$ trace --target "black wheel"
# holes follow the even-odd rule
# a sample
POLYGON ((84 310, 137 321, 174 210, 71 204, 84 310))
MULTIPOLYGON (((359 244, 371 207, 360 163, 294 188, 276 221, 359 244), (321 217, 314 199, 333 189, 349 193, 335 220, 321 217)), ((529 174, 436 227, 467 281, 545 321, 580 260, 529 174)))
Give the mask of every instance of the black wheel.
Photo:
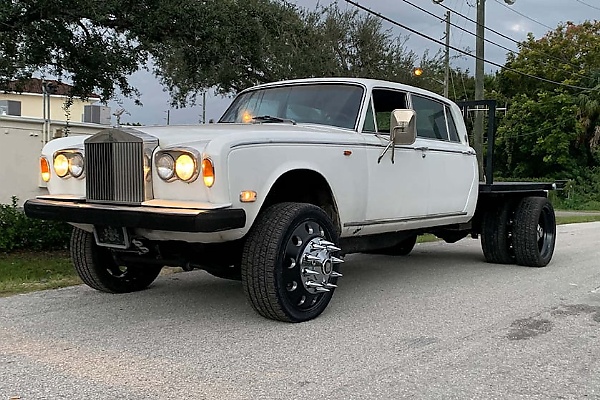
POLYGON ((162 267, 151 265, 119 265, 112 256, 110 249, 97 246, 92 233, 87 232, 75 227, 72 231, 70 249, 72 262, 77 273, 85 284, 97 290, 110 293, 125 293, 143 290, 153 282, 159 274, 162 267))
POLYGON ((554 210, 547 198, 541 197, 527 197, 522 199, 516 211, 515 217, 514 238, 514 247, 517 264, 521 265, 535 267, 545 267, 550 261, 554 252, 556 237, 556 223, 554 210))
POLYGON ((280 203, 272 206, 260 213, 247 236, 243 251, 241 269, 243 289, 252 307, 261 315, 267 318, 289 322, 300 322, 312 319, 321 314, 330 301, 336 287, 337 278, 342 276, 338 271, 339 264, 343 261, 332 255, 340 250, 334 244, 338 239, 336 231, 330 219, 323 210, 313 205, 304 203, 280 203))
POLYGON ((481 243, 482 248, 486 261, 491 263, 506 264, 511 264, 515 263, 515 256, 513 246, 513 234, 515 205, 511 200, 496 208, 488 210, 484 215, 482 220, 481 243))
POLYGON ((399 243, 393 246, 375 251, 374 253, 387 255, 398 256, 406 256, 410 254, 414 247, 416 243, 417 239, 417 235, 413 235, 403 240, 399 243))

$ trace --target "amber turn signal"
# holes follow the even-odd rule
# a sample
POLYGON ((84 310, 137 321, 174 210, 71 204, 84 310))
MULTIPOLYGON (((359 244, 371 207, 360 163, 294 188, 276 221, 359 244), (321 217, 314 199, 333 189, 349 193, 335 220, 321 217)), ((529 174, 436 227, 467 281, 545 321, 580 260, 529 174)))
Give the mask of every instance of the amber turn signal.
POLYGON ((51 174, 50 173, 50 168, 48 160, 44 157, 40 157, 40 168, 42 180, 47 183, 50 179, 51 174))
POLYGON ((201 166, 203 179, 205 186, 209 187, 209 188, 213 186, 215 179, 215 175, 214 166, 211 160, 207 158, 202 159, 202 164, 201 166))
POLYGON ((257 193, 254 191, 242 191, 240 194, 240 201, 243 202, 255 202, 257 197, 257 193))

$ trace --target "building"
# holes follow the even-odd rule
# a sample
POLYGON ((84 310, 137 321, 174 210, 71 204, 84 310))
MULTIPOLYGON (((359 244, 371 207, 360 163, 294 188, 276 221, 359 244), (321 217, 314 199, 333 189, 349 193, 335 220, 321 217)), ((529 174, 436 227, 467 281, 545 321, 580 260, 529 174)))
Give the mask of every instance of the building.
POLYGON ((111 126, 110 108, 104 106, 99 103, 100 97, 93 95, 86 101, 73 97, 73 105, 69 108, 70 113, 65 112, 64 105, 72 86, 55 81, 43 81, 39 79, 32 79, 17 87, 16 83, 9 86, 10 91, 0 92, 0 150, 3 154, 0 158, 0 204, 10 204, 12 196, 16 196, 20 205, 27 199, 46 193, 45 185, 39 176, 39 157, 42 147, 50 140, 68 135, 90 135, 111 126))

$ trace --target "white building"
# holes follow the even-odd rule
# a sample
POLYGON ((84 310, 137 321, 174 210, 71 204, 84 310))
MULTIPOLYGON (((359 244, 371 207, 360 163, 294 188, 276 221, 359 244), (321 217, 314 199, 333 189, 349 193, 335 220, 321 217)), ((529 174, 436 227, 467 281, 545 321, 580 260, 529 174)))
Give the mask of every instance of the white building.
POLYGON ((72 86, 54 81, 44 81, 33 79, 20 87, 12 86, 15 91, 0 93, 0 171, 0 204, 10 204, 12 196, 17 196, 20 205, 26 200, 46 192, 45 186, 39 177, 39 157, 42 148, 47 141, 67 135, 89 135, 111 126, 110 109, 99 104, 99 97, 91 96, 86 102, 74 97, 69 115, 65 112, 64 103, 72 86), (44 83, 51 86, 53 94, 44 95, 44 83))

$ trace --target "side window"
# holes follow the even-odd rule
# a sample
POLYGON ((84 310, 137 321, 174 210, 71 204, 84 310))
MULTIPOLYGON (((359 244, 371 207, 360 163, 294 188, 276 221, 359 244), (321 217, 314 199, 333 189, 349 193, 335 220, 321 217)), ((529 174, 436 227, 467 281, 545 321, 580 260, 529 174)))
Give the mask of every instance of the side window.
POLYGON ((392 90, 374 89, 372 98, 374 106, 377 131, 379 133, 390 133, 390 126, 391 112, 396 109, 407 109, 407 98, 406 93, 392 90))
POLYGON ((448 141, 449 137, 446 124, 446 119, 444 110, 444 106, 442 103, 416 95, 412 95, 413 108, 417 114, 417 120, 416 124, 418 137, 440 140, 448 141))
POLYGON ((456 126, 456 125, 453 118, 450 107, 446 106, 445 107, 446 112, 448 127, 450 141, 455 142, 460 142, 460 140, 456 126))
POLYGON ((373 112, 372 99, 369 102, 368 107, 363 128, 363 132, 375 133, 376 132, 375 121, 373 112))

